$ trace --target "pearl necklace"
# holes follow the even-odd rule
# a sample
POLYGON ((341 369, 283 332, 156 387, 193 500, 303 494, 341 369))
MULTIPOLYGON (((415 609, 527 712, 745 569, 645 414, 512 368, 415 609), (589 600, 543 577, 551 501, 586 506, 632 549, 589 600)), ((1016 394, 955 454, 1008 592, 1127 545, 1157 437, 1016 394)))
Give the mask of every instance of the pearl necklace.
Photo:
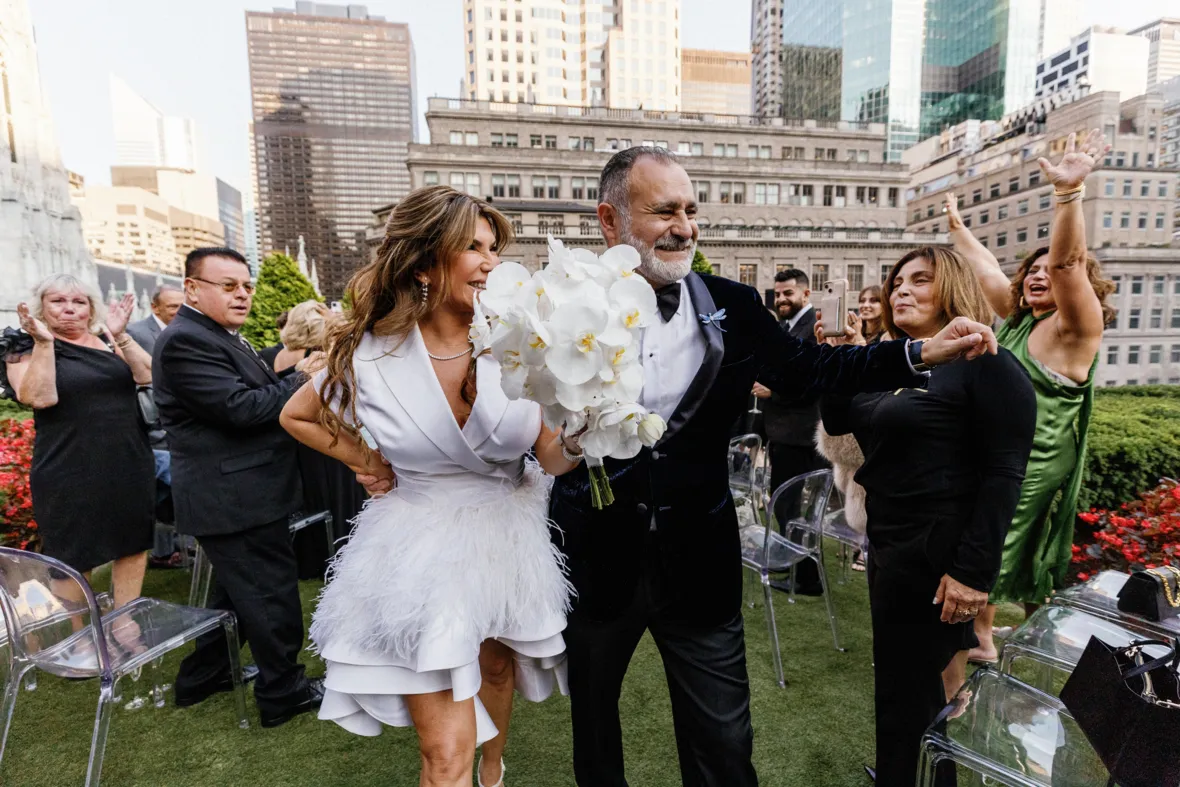
POLYGON ((466 355, 472 352, 473 348, 470 344, 467 348, 461 352, 450 356, 439 356, 435 355, 428 350, 427 353, 430 358, 437 361, 448 361, 457 359, 466 355))

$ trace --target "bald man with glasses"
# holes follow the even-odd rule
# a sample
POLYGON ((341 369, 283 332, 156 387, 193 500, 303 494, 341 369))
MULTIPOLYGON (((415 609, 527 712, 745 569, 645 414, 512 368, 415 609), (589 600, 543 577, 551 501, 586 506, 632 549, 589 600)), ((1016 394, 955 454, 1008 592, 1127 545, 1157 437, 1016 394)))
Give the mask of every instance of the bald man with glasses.
MULTIPOLYGON (((233 249, 205 248, 192 251, 185 261, 184 304, 157 341, 153 355, 155 398, 172 451, 172 488, 177 528, 181 533, 196 536, 215 570, 209 607, 235 612, 243 641, 249 643, 258 670, 254 693, 264 728, 278 726, 298 714, 319 708, 323 693, 321 679, 308 679, 297 657, 305 641, 295 558, 288 529, 288 518, 303 502, 294 442, 277 423, 283 406, 305 379, 300 362, 295 372, 280 378, 239 333, 250 311, 254 287, 245 258, 233 249)), ((184 708, 232 687, 226 639, 219 632, 199 638, 195 652, 183 661, 175 685, 176 704, 184 708)))

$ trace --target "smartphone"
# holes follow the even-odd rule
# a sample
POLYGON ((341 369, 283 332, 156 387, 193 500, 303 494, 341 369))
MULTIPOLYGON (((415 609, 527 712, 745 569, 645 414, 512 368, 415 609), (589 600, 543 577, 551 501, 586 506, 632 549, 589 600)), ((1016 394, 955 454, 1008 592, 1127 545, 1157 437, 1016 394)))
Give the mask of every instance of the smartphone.
POLYGON ((832 337, 839 337, 844 335, 844 331, 847 308, 847 280, 839 279, 826 282, 818 304, 821 312, 819 321, 823 327, 825 336, 832 337))

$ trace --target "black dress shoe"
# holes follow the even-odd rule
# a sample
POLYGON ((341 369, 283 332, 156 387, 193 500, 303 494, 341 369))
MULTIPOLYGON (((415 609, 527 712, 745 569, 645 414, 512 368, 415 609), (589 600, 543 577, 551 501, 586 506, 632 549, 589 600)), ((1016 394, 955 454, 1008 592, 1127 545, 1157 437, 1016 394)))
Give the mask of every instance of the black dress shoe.
MULTIPOLYGON (((801 584, 794 589, 796 595, 817 597, 823 595, 823 589, 821 584, 817 582, 809 584, 801 584)), ((783 592, 790 593, 792 585, 790 579, 783 579, 779 580, 771 580, 770 586, 775 589, 783 592)))
POLYGON ((278 727, 300 714, 318 709, 322 703, 324 695, 324 678, 314 678, 308 680, 306 686, 302 689, 289 695, 283 702, 258 702, 261 725, 265 728, 278 727))
MULTIPOLYGON (((233 690, 233 684, 232 677, 226 676, 222 678, 191 689, 183 689, 178 682, 175 692, 175 703, 177 707, 188 707, 195 705, 216 694, 233 690)), ((242 667, 243 681, 244 685, 256 679, 259 673, 259 668, 254 664, 249 664, 242 667)))

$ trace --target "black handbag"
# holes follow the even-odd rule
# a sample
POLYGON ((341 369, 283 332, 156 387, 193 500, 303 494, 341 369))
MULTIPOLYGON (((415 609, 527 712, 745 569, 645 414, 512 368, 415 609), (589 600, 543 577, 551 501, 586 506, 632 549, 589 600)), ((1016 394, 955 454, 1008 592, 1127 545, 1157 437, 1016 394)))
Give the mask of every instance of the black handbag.
POLYGON ((1180 569, 1167 565, 1160 568, 1136 571, 1132 573, 1118 594, 1118 609, 1156 622, 1180 615, 1180 569))
POLYGON ((1111 785, 1116 783, 1122 787, 1177 787, 1180 783, 1180 681, 1176 671, 1180 660, 1180 641, 1143 640, 1121 647, 1113 647, 1092 636, 1081 658, 1061 692, 1060 698, 1111 774, 1111 785), (1151 645, 1158 645, 1171 649, 1167 655, 1154 659, 1144 655, 1142 648, 1151 645))

